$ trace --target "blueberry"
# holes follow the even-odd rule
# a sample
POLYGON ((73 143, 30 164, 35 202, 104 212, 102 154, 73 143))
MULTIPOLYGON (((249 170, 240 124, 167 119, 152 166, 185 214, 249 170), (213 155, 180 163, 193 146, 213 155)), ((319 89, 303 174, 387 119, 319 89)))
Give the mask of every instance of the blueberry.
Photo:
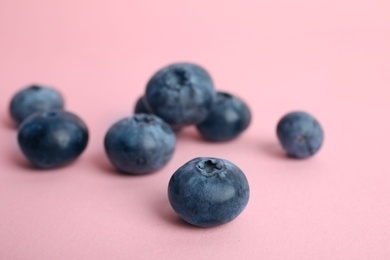
POLYGON ((251 119, 251 114, 248 106, 240 99, 230 94, 223 92, 217 92, 215 104, 210 112, 204 120, 196 126, 201 135, 207 140, 216 142, 221 141, 226 141, 231 140, 237 137, 249 126, 251 119))
POLYGON ((322 145, 324 137, 323 131, 321 126, 315 118, 309 114, 305 112, 291 112, 280 119, 280 120, 277 126, 277 136, 281 145, 286 152, 288 156, 295 158, 306 158, 311 156, 318 152, 322 145))
POLYGON ((18 138, 19 145, 23 153, 32 164, 40 168, 52 168, 62 166, 69 163, 77 158, 86 148, 88 141, 88 130, 84 122, 74 114, 60 110, 52 110, 46 112, 36 113, 28 117, 19 127, 18 138))
POLYGON ((237 217, 245 208, 249 199, 249 186, 246 178, 243 172, 236 166, 232 163, 224 159, 210 158, 202 157, 204 158, 196 158, 188 162, 182 166, 174 173, 169 182, 168 189, 168 195, 170 203, 175 212, 183 219, 189 223, 197 226, 206 227, 211 227, 220 225, 231 221, 237 217))
POLYGON ((19 91, 12 99, 10 105, 10 113, 12 118, 18 126, 23 122, 23 120, 30 115, 36 112, 42 112, 54 109, 64 109, 64 101, 62 95, 58 91, 53 88, 35 85, 33 85, 19 91))
POLYGON ((205 69, 197 65, 189 63, 176 63, 165 67, 158 71, 148 82, 145 95, 147 103, 153 113, 160 117, 165 121, 172 126, 183 126, 196 124, 204 120, 212 106, 214 101, 215 93, 213 83, 211 77, 205 69))
MULTIPOLYGON (((144 98, 142 97, 140 97, 137 101, 134 109, 134 113, 136 114, 141 113, 148 114, 152 113, 150 111, 145 104, 144 98)), ((180 126, 176 126, 170 125, 170 126, 172 129, 176 134, 180 132, 180 131, 184 128, 180 126)))
POLYGON ((156 116, 151 114, 135 114, 134 116, 121 120, 113 125, 106 134, 104 142, 107 156, 113 165, 121 172, 140 175, 153 172, 159 170, 169 162, 173 155, 175 149, 176 141, 175 135, 169 126, 163 120, 156 116))
POLYGON ((139 98, 138 99, 134 108, 134 112, 135 114, 142 113, 148 114, 150 113, 149 108, 148 110, 144 102, 144 98, 142 97, 141 97, 139 98))

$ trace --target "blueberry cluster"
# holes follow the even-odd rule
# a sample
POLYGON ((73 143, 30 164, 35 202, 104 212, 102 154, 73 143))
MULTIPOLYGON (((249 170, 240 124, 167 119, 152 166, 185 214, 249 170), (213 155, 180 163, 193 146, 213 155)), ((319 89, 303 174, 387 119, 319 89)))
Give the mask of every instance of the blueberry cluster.
POLYGON ((154 74, 147 84, 144 96, 139 98, 134 109, 134 113, 149 113, 157 115, 170 125, 172 129, 176 132, 186 126, 195 125, 202 137, 207 140, 216 142, 221 141, 228 141, 237 137, 249 126, 251 119, 251 114, 248 106, 240 99, 228 93, 224 92, 215 91, 214 85, 210 75, 205 69, 198 65, 191 63, 176 63, 167 66, 161 69, 154 74))
MULTIPOLYGON (((176 134, 185 127, 194 125, 203 139, 213 142, 221 142, 235 139, 247 129, 251 121, 251 113, 247 104, 239 98, 229 93, 215 90, 211 77, 205 69, 198 65, 190 63, 175 63, 160 69, 148 81, 144 95, 137 100, 134 110, 135 114, 117 122, 110 127, 104 138, 104 147, 109 161, 120 172, 136 175, 143 175, 157 171, 164 167, 172 158, 176 148, 176 134)), ((18 135, 18 142, 22 152, 32 165, 44 169, 59 167, 70 163, 82 154, 88 143, 88 128, 81 118, 64 110, 64 99, 58 91, 50 87, 33 85, 19 91, 13 98, 10 105, 10 114, 15 123, 19 126, 18 135)), ((234 164, 226 160, 217 158, 202 157, 193 159, 182 166, 172 175, 168 185, 169 202, 176 213, 187 222, 197 226, 208 227, 220 225, 231 221, 243 211, 249 201, 249 185, 244 173, 234 164)), ((290 158, 308 158, 320 150, 323 140, 323 131, 321 126, 313 116, 304 112, 291 112, 280 119, 276 131, 279 142, 290 158)))
POLYGON ((144 174, 156 171, 165 166, 173 156, 176 142, 175 134, 185 127, 195 125, 201 135, 207 140, 216 142, 232 140, 240 135, 250 124, 251 114, 247 105, 240 99, 230 94, 223 92, 216 92, 210 75, 205 69, 198 65, 190 63, 176 63, 167 66, 156 72, 147 83, 145 94, 137 100, 134 110, 135 115, 118 122, 111 127, 105 137, 105 147, 106 153, 113 166, 121 172, 132 174, 144 174))
POLYGON ((80 156, 87 146, 89 134, 87 126, 80 117, 70 112, 64 111, 64 100, 62 96, 58 91, 51 87, 36 85, 32 85, 23 89, 16 94, 11 101, 10 106, 10 114, 15 123, 19 126, 18 135, 18 142, 22 152, 32 165, 44 169, 49 169, 65 165, 73 161, 80 156))

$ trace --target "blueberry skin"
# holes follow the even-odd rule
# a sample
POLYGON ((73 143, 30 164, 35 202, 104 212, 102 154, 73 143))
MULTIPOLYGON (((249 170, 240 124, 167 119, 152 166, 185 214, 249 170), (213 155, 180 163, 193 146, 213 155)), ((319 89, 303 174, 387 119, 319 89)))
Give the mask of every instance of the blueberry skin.
POLYGON ((134 116, 121 120, 113 125, 108 131, 104 139, 105 150, 108 157, 113 166, 122 172, 139 175, 155 172, 165 166, 171 159, 175 150, 176 143, 176 139, 175 135, 169 126, 163 120, 156 116, 151 114, 135 114, 134 116))
POLYGON ((12 118, 17 125, 20 125, 26 117, 36 112, 42 112, 50 110, 58 110, 64 108, 64 100, 62 96, 58 91, 53 88, 36 85, 32 85, 28 87, 23 89, 15 94, 11 101, 10 106, 10 113, 12 118))
POLYGON ((227 223, 233 220, 243 211, 247 204, 249 199, 249 186, 246 178, 243 172, 236 166, 232 163, 223 159, 202 157, 193 159, 182 166, 174 173, 169 182, 168 189, 168 196, 171 206, 178 215, 187 222, 194 225, 204 227, 212 227, 227 223))
POLYGON ((158 71, 148 82, 145 95, 145 100, 153 113, 160 117, 165 121, 172 126, 183 126, 196 124, 204 120, 211 108, 214 102, 215 94, 213 83, 211 77, 205 69, 197 65, 189 63, 176 63, 165 67, 158 71))
POLYGON ((288 114, 281 118, 277 126, 277 136, 281 145, 286 152, 288 156, 295 158, 305 158, 309 157, 313 155, 319 151, 321 147, 323 142, 324 136, 323 130, 321 126, 315 118, 306 112, 296 111, 288 114))
MULTIPOLYGON (((135 106, 134 109, 134 113, 137 114, 142 113, 147 114, 151 114, 150 110, 146 107, 145 102, 143 97, 140 97, 137 101, 135 106)), ((169 125, 176 134, 180 132, 180 131, 184 128, 179 126, 175 126, 169 125)))
POLYGON ((145 107, 144 99, 143 97, 139 97, 134 108, 134 113, 136 114, 141 113, 148 114, 150 113, 149 109, 147 109, 146 105, 145 107))
POLYGON ((209 141, 218 142, 231 140, 239 136, 243 131, 247 129, 251 121, 251 113, 249 107, 239 98, 225 92, 217 92, 214 106, 207 116, 204 121, 196 125, 197 129, 203 138, 209 141))
POLYGON ((59 167, 67 164, 78 158, 85 149, 87 145, 89 136, 88 130, 86 125, 79 117, 72 113, 60 110, 52 110, 46 112, 36 113, 30 116, 20 125, 18 135, 18 142, 21 149, 26 158, 36 167, 45 169, 59 167))

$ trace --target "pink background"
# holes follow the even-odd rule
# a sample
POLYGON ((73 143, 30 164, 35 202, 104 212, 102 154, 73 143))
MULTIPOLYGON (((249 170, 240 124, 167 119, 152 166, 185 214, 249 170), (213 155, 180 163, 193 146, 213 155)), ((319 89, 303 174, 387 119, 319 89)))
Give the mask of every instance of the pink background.
POLYGON ((390 37, 389 0, 339 0, 317 1, 262 0, 244 1, 214 0, 134 1, 118 0, 102 1, 0 0, 0 259, 314 259, 390 259, 390 188, 389 137, 390 37), (105 157, 102 142, 105 133, 112 123, 131 114, 136 99, 143 93, 146 81, 159 67, 175 61, 194 61, 206 67, 214 78, 217 88, 235 93, 248 102, 253 112, 253 121, 248 131, 238 139, 228 143, 214 144, 203 142, 191 128, 180 135, 174 159, 161 172, 141 177, 122 176, 115 173, 105 157), (15 129, 9 124, 8 105, 13 94, 20 88, 33 82, 56 86, 66 96, 67 108, 84 118, 90 129, 91 138, 87 150, 75 163, 67 167, 50 171, 33 170, 27 165, 17 146, 15 129), (209 229, 195 228, 185 224, 176 217, 167 200, 167 184, 173 171, 190 159, 199 156, 213 156, 229 159, 244 170, 251 185, 251 198, 246 210, 234 221, 221 227, 209 229), (275 125, 284 113, 296 109, 305 110, 315 115, 324 126, 326 137, 324 146, 320 153, 310 160, 297 161, 284 158, 275 138, 275 125))

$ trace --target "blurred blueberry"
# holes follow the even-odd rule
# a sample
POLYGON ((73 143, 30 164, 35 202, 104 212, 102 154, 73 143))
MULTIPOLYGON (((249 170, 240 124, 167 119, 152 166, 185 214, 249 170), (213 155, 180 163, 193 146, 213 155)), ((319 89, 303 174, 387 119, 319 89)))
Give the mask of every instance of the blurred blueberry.
MULTIPOLYGON (((135 106, 134 111, 135 114, 142 113, 146 114, 150 114, 152 113, 148 111, 150 110, 146 107, 145 102, 143 97, 140 97, 137 101, 135 106)), ((170 125, 172 129, 176 134, 181 131, 183 127, 178 126, 174 126, 170 125)))
POLYGON ((88 141, 88 130, 84 122, 78 117, 72 113, 61 110, 53 110, 45 112, 36 113, 28 117, 19 127, 18 140, 20 148, 27 159, 35 166, 41 168, 52 168, 61 166, 69 163, 77 158, 86 148, 88 141))
POLYGON ((42 112, 55 109, 64 109, 64 100, 61 94, 56 90, 54 88, 36 85, 32 85, 28 87, 21 90, 15 94, 11 101, 10 106, 10 113, 12 118, 17 125, 20 125, 26 117, 36 112, 42 112))
POLYGON ((288 155, 288 156, 296 158, 306 158, 311 156, 318 152, 322 145, 324 137, 323 129, 316 119, 308 113, 299 111, 289 113, 281 118, 277 126, 277 136, 281 145, 288 155))
POLYGON ((144 99, 143 97, 139 97, 134 108, 134 112, 135 114, 142 113, 148 114, 150 113, 146 106, 145 107, 144 99))
POLYGON ((215 93, 213 83, 211 77, 205 69, 197 65, 189 63, 176 63, 165 67, 158 71, 148 82, 145 95, 145 100, 153 113, 160 117, 169 124, 174 127, 196 124, 204 120, 212 106, 214 101, 215 93))
POLYGON ((217 92, 215 104, 212 109, 204 120, 196 126, 201 135, 207 140, 216 142, 232 140, 237 137, 249 126, 251 119, 251 113, 248 106, 240 99, 230 94, 223 92, 217 92))
POLYGON ((134 116, 121 120, 113 125, 106 134, 104 142, 107 156, 111 162, 119 171, 137 175, 149 173, 159 170, 169 162, 173 155, 175 149, 176 141, 175 135, 169 126, 163 120, 156 116, 151 114, 135 114, 134 116))
POLYGON ((188 162, 182 166, 174 173, 169 182, 168 189, 168 195, 171 206, 178 215, 190 224, 203 227, 211 227, 220 225, 231 221, 237 217, 245 208, 249 199, 249 186, 246 178, 243 172, 236 166, 232 163, 223 159, 202 157, 204 158, 196 158, 188 162))

